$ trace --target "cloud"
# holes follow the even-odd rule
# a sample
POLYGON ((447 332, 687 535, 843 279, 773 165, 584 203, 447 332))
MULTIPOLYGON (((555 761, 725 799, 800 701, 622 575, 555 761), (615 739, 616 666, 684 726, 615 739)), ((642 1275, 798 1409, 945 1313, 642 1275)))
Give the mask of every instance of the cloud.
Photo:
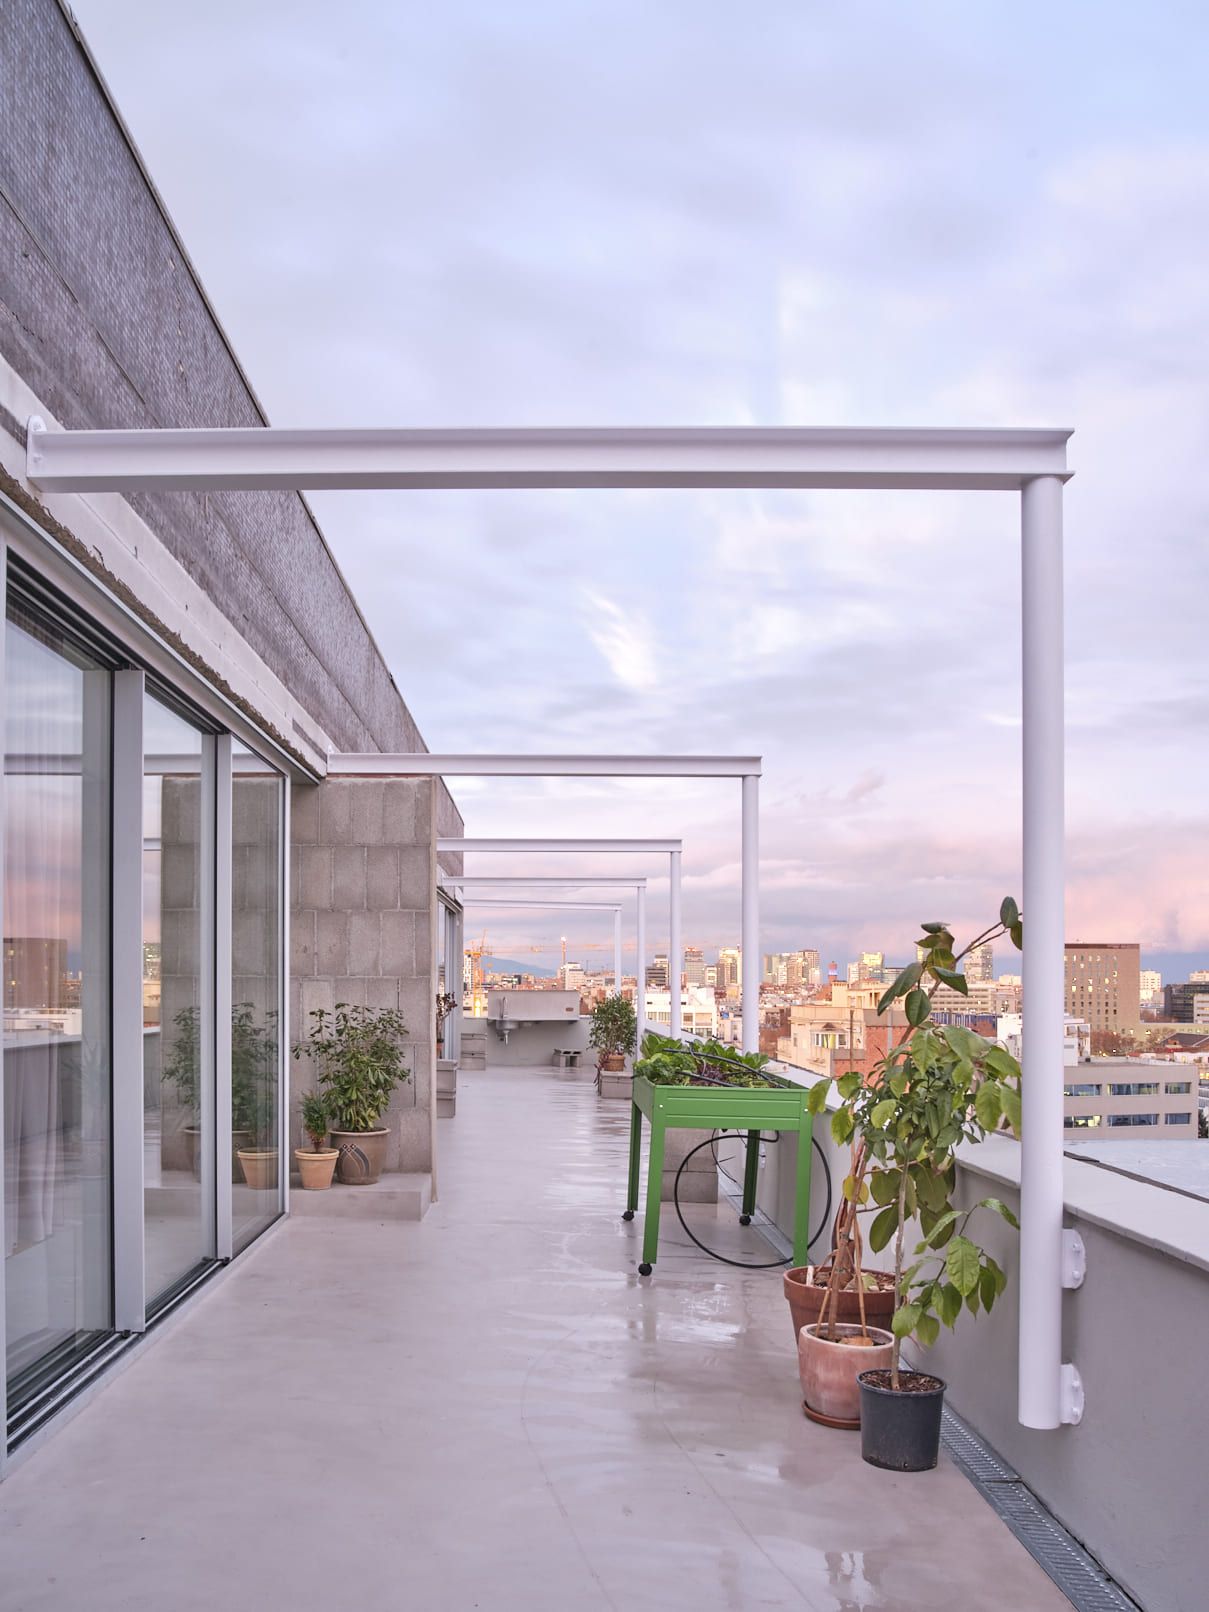
POLYGON ((655 636, 641 615, 629 612, 597 590, 583 589, 583 615, 585 628, 591 641, 606 662, 615 680, 625 689, 642 692, 655 688, 659 680, 655 636))
MULTIPOLYGON (((1209 41, 1209 13, 1171 0, 1143 13, 1110 0, 1093 30, 1063 22, 1037 0, 962 14, 932 0, 865 13, 772 0, 752 17, 735 6, 455 1, 427 9, 348 0, 336 49, 324 7, 274 0, 155 10, 136 0, 77 0, 74 6, 258 391, 279 423, 515 424, 1068 424, 1076 427, 1066 521, 1070 914, 1109 936, 1209 951, 1199 829, 1209 756, 1196 742, 1205 702, 1203 599, 1209 589, 1209 277, 1209 119, 1199 81, 1209 41)), ((1019 564, 1017 503, 1011 496, 635 492, 316 496, 323 527, 429 743, 443 748, 757 752, 763 755, 764 928, 768 950, 812 943, 842 961, 864 945, 905 948, 920 916, 977 922, 1019 883, 1019 564)), ((722 785, 458 782, 472 832, 682 833, 686 843, 685 937, 712 947, 737 936, 737 792, 722 785)))

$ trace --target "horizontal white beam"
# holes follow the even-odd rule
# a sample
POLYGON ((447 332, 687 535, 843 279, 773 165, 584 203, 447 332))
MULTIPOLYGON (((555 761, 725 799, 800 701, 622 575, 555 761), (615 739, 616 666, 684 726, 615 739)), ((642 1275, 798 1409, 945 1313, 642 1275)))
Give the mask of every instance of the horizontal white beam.
POLYGON ((763 758, 747 756, 654 756, 478 754, 440 754, 418 753, 332 753, 328 759, 328 776, 396 777, 400 776, 667 777, 697 777, 716 778, 760 776, 763 758))
POLYGON ((550 908, 594 911, 621 912, 623 908, 621 903, 597 902, 583 902, 557 898, 524 898, 510 899, 494 897, 476 897, 471 895, 463 905, 467 908, 550 908))
POLYGON ((491 876, 455 875, 441 875, 440 883, 443 888, 571 890, 595 888, 621 888, 629 890, 646 887, 646 878, 603 876, 566 877, 491 876))
POLYGON ((438 853, 543 853, 547 852, 606 853, 623 852, 668 854, 682 849, 682 840, 672 839, 473 838, 440 837, 437 843, 438 853))
POLYGON ((1065 476, 1068 430, 1032 429, 605 428, 597 429, 290 429, 263 427, 203 429, 49 430, 35 417, 28 422, 27 477, 42 492, 273 489, 759 488, 1018 489, 1035 476, 1065 476))

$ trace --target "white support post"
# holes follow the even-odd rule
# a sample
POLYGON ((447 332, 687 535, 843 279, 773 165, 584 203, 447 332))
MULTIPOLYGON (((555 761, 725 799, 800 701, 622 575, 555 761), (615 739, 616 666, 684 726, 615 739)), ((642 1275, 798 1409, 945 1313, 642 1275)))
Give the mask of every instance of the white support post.
POLYGON ((637 1021, 636 1042, 639 1055, 641 1054, 642 1039, 646 1032, 645 1002, 646 916, 646 890, 640 886, 637 890, 637 945, 635 1007, 637 1021))
POLYGON ((1023 1042, 1019 1350, 1019 1421, 1030 1428, 1052 1429, 1064 1422, 1062 1347, 1063 1245, 1064 913, 1064 770, 1062 480, 1044 475, 1025 484, 1022 495, 1023 914, 1026 931, 1023 959, 1023 1042))
POLYGON ((111 924, 112 946, 110 1015, 111 1025, 112 1202, 114 1330, 138 1334, 146 1329, 144 1222, 144 1105, 143 940, 144 778, 143 712, 145 681, 143 671, 123 669, 112 673, 112 831, 111 924))
POLYGON ((614 995, 620 995, 622 984, 622 951, 621 918, 620 908, 614 913, 614 995))
POLYGON ((669 950, 668 961, 670 1004, 670 1033, 674 1038, 682 1034, 682 997, 681 993, 682 965, 681 914, 681 876, 682 854, 679 850, 669 853, 669 950))
POLYGON ((759 1051, 759 996, 761 968, 759 930, 759 777, 749 773, 742 779, 742 852, 741 865, 742 897, 741 938, 742 977, 741 1000, 743 1052, 759 1051))

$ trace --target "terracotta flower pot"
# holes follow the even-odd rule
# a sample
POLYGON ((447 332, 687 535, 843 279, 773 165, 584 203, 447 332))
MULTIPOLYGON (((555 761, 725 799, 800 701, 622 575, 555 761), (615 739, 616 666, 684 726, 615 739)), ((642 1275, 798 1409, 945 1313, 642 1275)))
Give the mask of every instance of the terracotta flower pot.
MULTIPOLYGON (((808 1266, 791 1268, 783 1275, 783 1289, 791 1311, 795 1346, 803 1326, 813 1325, 818 1319, 826 1287, 826 1271, 820 1267, 808 1266)), ((865 1317, 869 1326, 888 1327, 894 1310, 894 1295, 892 1285, 882 1289, 867 1290, 865 1294, 865 1317)), ((856 1289, 840 1291, 834 1318, 838 1323, 860 1323, 859 1299, 856 1289)), ((828 1305, 828 1318, 832 1317, 832 1306, 828 1305)))
POLYGON ((615 1073, 625 1071, 625 1058, 623 1053, 610 1053, 602 1058, 600 1066, 603 1071, 615 1073))
POLYGON ((337 1175, 340 1182, 347 1185, 368 1185, 378 1181, 385 1161, 388 1127, 362 1132, 331 1130, 330 1136, 339 1153, 337 1175))
POLYGON ((338 1148, 314 1150, 300 1148, 295 1150, 295 1157, 298 1164, 302 1187, 307 1190, 325 1190, 330 1188, 339 1154, 338 1148))
POLYGON ((241 1148, 236 1152, 244 1180, 249 1187, 259 1191, 276 1189, 278 1178, 278 1149, 257 1150, 241 1148))
MULTIPOLYGON (((800 1379, 807 1410, 830 1423, 852 1428, 859 1427, 861 1400, 858 1378, 863 1371, 889 1368, 893 1351, 893 1334, 879 1328, 870 1328, 871 1346, 819 1337, 813 1325, 801 1329, 798 1342, 800 1379)), ((860 1326, 840 1323, 835 1329, 841 1339, 860 1337, 860 1326)))

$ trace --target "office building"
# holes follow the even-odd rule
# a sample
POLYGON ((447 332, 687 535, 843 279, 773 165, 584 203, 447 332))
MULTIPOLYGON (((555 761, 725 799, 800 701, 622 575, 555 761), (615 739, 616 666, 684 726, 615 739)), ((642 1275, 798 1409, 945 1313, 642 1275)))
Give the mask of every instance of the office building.
POLYGON ((1093 1032, 1109 1032, 1128 1036, 1136 1034, 1140 1026, 1140 948, 1138 943, 1104 942, 1068 942, 1065 949, 1065 980, 1066 1010, 1073 1017, 1087 1020, 1093 1032))

